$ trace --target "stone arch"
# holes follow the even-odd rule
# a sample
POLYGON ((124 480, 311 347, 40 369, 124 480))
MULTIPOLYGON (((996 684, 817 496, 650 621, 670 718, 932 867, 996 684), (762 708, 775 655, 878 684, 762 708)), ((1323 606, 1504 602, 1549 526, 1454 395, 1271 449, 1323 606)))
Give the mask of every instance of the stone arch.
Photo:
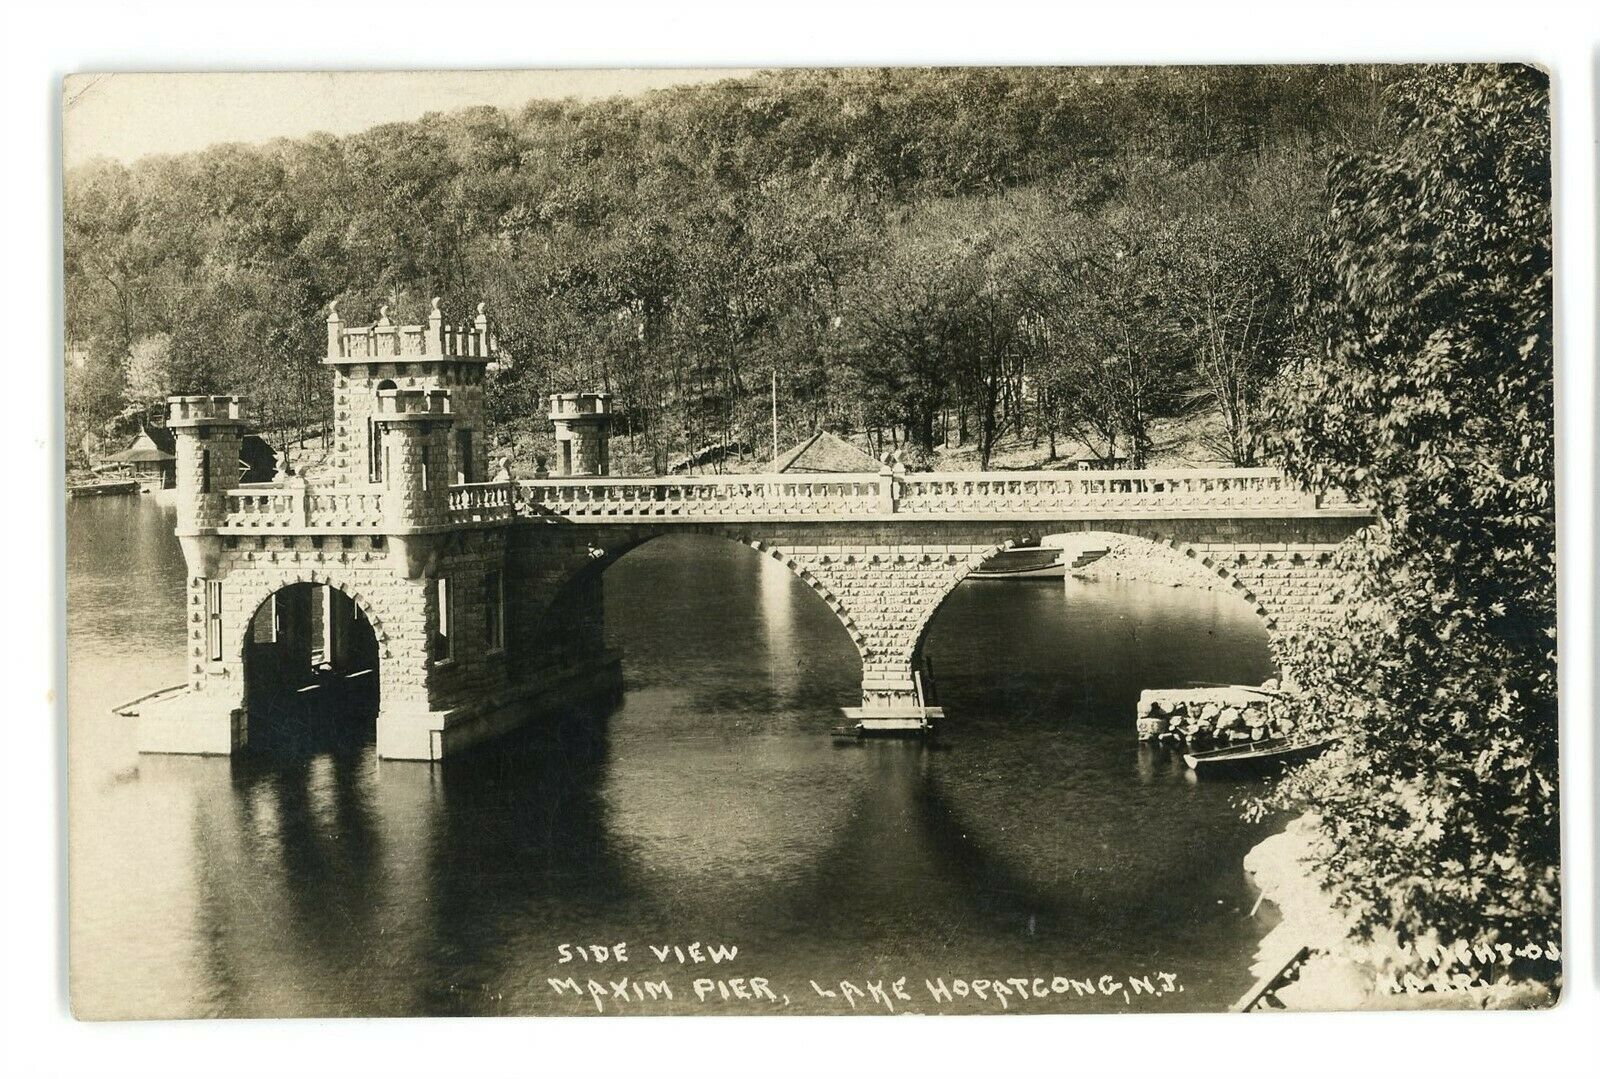
MULTIPOLYGON (((229 641, 225 668, 238 706, 247 714, 247 739, 252 746, 262 737, 282 747, 307 737, 305 724, 311 716, 342 719, 370 714, 375 723, 383 700, 396 695, 403 666, 394 661, 390 635, 368 597, 341 574, 330 574, 318 568, 301 566, 260 577, 249 575, 249 588, 242 588, 230 604, 240 619, 229 641), (325 586, 340 595, 363 617, 365 629, 352 626, 337 630, 332 623, 323 626, 320 664, 309 663, 317 651, 314 612, 320 594, 301 591, 325 586), (253 645, 256 623, 271 600, 293 590, 298 591, 283 633, 253 645), (307 712, 297 702, 313 682, 318 691, 307 712), (360 687, 343 677, 369 671, 360 687)), ((324 727, 318 722, 318 737, 346 738, 354 728, 343 722, 324 727)))
POLYGON ((830 585, 820 577, 810 565, 793 557, 782 549, 759 539, 747 539, 742 537, 736 540, 776 560, 804 583, 826 603, 855 645, 863 661, 869 658, 870 650, 865 636, 856 623, 854 615, 837 596, 830 585))
MULTIPOLYGON (((1167 537, 1160 541, 1153 541, 1157 546, 1172 550, 1192 561, 1199 569, 1213 577, 1226 583, 1230 591, 1246 603, 1271 631, 1277 628, 1277 616, 1264 605, 1255 592, 1241 580, 1235 571, 1230 571, 1224 561, 1220 561, 1211 555, 1180 539, 1167 537)), ((1236 564, 1242 564, 1245 556, 1239 553, 1236 557, 1236 564)), ((1296 553, 1293 558, 1298 560, 1302 557, 1296 553)))
POLYGON ((939 609, 950 595, 973 571, 993 557, 1016 546, 1017 539, 1008 539, 1002 542, 991 545, 965 557, 948 555, 948 561, 956 567, 930 596, 919 613, 910 649, 904 658, 913 664, 918 661, 930 626, 939 609))
POLYGON ((865 634, 857 624, 853 614, 813 563, 796 557, 782 545, 753 535, 747 527, 715 525, 667 528, 629 528, 619 533, 584 530, 566 533, 566 538, 583 542, 573 544, 567 557, 571 567, 544 597, 532 619, 535 624, 544 624, 572 593, 589 579, 597 578, 624 556, 654 539, 669 535, 689 535, 709 537, 753 550, 778 562, 803 583, 826 604, 855 646, 862 663, 866 662, 870 654, 865 634), (603 553, 597 557, 592 553, 599 544, 604 544, 603 553))
POLYGON ((286 588, 303 584, 322 585, 334 588, 344 594, 360 610, 370 626, 377 642, 380 660, 390 660, 389 636, 368 597, 339 575, 311 568, 303 568, 292 572, 283 572, 256 583, 249 591, 244 593, 242 607, 249 612, 242 620, 235 644, 229 651, 229 662, 242 666, 250 626, 263 605, 274 595, 286 588))
MULTIPOLYGON (((1107 536, 1150 550, 1171 553, 1170 565, 1192 575, 1194 584, 1213 586, 1219 581, 1227 585, 1227 591, 1247 604, 1268 631, 1277 629, 1277 618, 1261 601, 1254 591, 1229 569, 1224 560, 1198 548, 1193 543, 1168 535, 1155 537, 1106 529, 1096 529, 1091 531, 1051 533, 1046 535, 1079 538, 1107 536)), ((959 568, 932 594, 921 611, 908 659, 915 663, 921 653, 928 631, 939 609, 954 590, 974 570, 994 556, 1016 546, 1014 539, 992 545, 959 562, 959 568)))

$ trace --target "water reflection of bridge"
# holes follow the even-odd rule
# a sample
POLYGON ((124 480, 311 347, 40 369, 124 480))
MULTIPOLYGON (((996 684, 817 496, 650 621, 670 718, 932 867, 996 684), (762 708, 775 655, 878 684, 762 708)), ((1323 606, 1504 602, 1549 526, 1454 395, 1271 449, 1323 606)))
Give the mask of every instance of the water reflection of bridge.
MULTIPOLYGON (((908 743, 830 750, 853 778, 826 798, 824 829, 814 815, 766 837, 787 846, 777 862, 759 865, 686 849, 678 862, 668 846, 640 847, 635 836, 618 828, 614 800, 639 794, 607 787, 610 754, 599 724, 513 741, 511 751, 442 772, 406 762, 385 765, 381 782, 359 756, 323 757, 288 768, 232 763, 232 797, 198 799, 189 822, 198 895, 193 936, 204 941, 207 1012, 220 1015, 445 1015, 546 1013, 559 1006, 544 991, 547 976, 620 977, 644 970, 557 968, 556 943, 630 940, 637 952, 645 941, 733 938, 757 964, 743 973, 767 973, 791 991, 805 988, 805 978, 958 975, 991 977, 1064 972, 1082 976, 1168 968, 1159 945, 1139 941, 1152 912, 1182 925, 1210 895, 1189 896, 1179 887, 1153 891, 1133 904, 1079 882, 1030 874, 1017 851, 991 845, 1004 834, 978 827, 942 781, 938 750, 908 743), (1001 958, 967 948, 974 938, 1001 949, 1001 958)), ((732 842, 747 821, 737 804, 704 803, 705 831, 732 842)), ((1120 999, 1046 1001, 1045 1010, 1124 1008, 1120 999)), ((793 1010, 828 1010, 795 992, 793 1010)), ((650 1011, 693 1010, 676 1001, 650 1011)), ((665 970, 686 991, 684 970, 665 970)))

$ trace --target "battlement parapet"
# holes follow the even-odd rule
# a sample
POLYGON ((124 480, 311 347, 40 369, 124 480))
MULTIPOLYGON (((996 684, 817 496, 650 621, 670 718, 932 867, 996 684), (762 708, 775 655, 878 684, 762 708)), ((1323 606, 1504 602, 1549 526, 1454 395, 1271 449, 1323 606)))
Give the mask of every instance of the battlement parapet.
POLYGON ((168 426, 178 428, 204 425, 211 426, 222 424, 244 424, 248 422, 242 397, 236 395, 190 395, 186 396, 172 396, 167 399, 168 426))
POLYGON ((609 399, 611 394, 603 392, 574 392, 550 394, 550 412, 549 417, 552 421, 581 419, 585 417, 602 417, 610 415, 609 399))
POLYGON ((345 328, 336 303, 331 305, 327 326, 327 352, 325 362, 335 364, 391 360, 399 358, 489 362, 497 354, 498 344, 489 329, 485 303, 478 303, 475 318, 454 325, 446 322, 440 308, 440 298, 434 297, 427 323, 407 325, 390 322, 387 305, 381 308, 379 319, 371 325, 345 328))
POLYGON ((378 390, 376 416, 379 420, 430 419, 439 420, 453 418, 449 391, 441 389, 408 388, 378 390))

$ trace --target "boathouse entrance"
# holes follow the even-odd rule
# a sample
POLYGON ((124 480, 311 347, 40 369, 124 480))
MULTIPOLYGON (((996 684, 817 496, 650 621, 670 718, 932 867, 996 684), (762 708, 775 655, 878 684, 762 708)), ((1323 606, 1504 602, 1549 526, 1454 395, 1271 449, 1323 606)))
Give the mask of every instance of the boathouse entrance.
POLYGON ((298 583, 277 590, 259 605, 251 619, 244 643, 245 706, 248 717, 248 744, 253 748, 277 752, 317 752, 341 748, 354 748, 373 742, 379 706, 379 648, 374 630, 360 607, 342 590, 326 584, 298 583))

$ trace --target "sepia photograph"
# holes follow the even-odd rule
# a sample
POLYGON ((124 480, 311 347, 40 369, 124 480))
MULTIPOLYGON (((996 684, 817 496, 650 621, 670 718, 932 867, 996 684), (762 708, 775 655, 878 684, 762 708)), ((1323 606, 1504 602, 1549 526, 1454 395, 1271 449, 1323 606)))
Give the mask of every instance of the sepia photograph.
POLYGON ((66 925, 71 1013, 80 1020, 493 1016, 843 1016, 1549 1009, 1565 990, 1557 652, 1556 458, 1551 76, 1534 63, 1134 65, 72 73, 59 85, 64 483, 66 925))

